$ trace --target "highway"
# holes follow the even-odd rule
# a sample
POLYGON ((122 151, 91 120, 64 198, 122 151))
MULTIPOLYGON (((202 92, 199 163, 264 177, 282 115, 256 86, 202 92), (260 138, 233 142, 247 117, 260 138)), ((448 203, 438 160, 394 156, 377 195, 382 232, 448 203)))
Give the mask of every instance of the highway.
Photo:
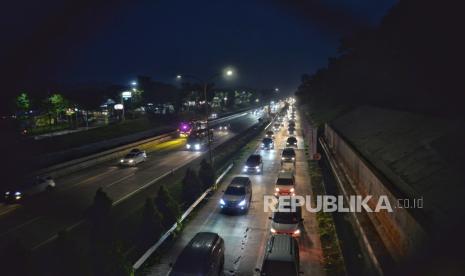
MULTIPOLYGON (((151 275, 167 275, 170 270, 170 263, 174 263, 183 248, 198 231, 217 232, 225 241, 225 254, 224 275, 257 275, 256 268, 260 268, 263 259, 266 243, 270 234, 270 219, 271 213, 264 212, 264 195, 273 195, 275 182, 279 171, 281 170, 280 155, 287 138, 287 123, 275 136, 275 149, 267 151, 259 149, 261 138, 253 142, 255 146, 244 158, 240 164, 236 164, 232 170, 222 181, 219 188, 196 213, 194 217, 189 221, 168 252, 164 252, 160 262, 149 270, 151 275), (249 175, 252 182, 253 197, 251 207, 247 214, 239 215, 224 214, 220 212, 219 201, 223 191, 234 176, 241 175, 241 170, 246 158, 254 152, 260 153, 264 161, 264 170, 263 175, 249 175)), ((301 271, 306 275, 325 275, 322 265, 323 256, 315 214, 304 210, 303 215, 304 220, 302 234, 298 239, 300 250, 301 271)), ((309 177, 309 170, 305 155, 301 129, 298 120, 296 126, 297 130, 298 148, 296 152, 296 194, 305 196, 310 194, 311 189, 309 177)))
MULTIPOLYGON (((185 150, 185 139, 180 138, 155 145, 149 144, 141 148, 146 150, 148 155, 147 161, 134 167, 122 168, 118 166, 118 160, 114 160, 56 179, 57 186, 54 191, 39 194, 20 204, 6 205, 0 205, 0 247, 13 238, 19 238, 27 248, 38 249, 56 237, 56 233, 64 228, 70 230, 82 224, 85 211, 92 203, 96 191, 100 186, 113 200, 115 205, 122 203, 133 195, 143 193, 145 188, 151 186, 160 178, 168 174, 177 168, 189 163, 207 152, 191 152, 185 150)), ((215 139, 212 145, 213 148, 236 136, 238 132, 242 131, 257 123, 259 119, 250 113, 230 120, 231 129, 230 133, 215 133, 215 139)))

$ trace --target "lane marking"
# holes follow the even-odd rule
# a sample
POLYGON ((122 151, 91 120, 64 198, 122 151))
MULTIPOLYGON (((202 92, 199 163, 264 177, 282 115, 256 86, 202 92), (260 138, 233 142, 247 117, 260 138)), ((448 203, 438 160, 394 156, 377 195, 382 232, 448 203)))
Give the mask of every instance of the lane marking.
POLYGON ((111 183, 104 187, 107 188, 108 188, 125 180, 126 179, 135 175, 135 173, 132 173, 122 178, 118 179, 118 180, 111 183))
POLYGON ((41 216, 34 218, 21 224, 14 227, 0 234, 0 236, 3 236, 9 234, 9 233, 17 230, 21 228, 38 220, 42 218, 41 216))

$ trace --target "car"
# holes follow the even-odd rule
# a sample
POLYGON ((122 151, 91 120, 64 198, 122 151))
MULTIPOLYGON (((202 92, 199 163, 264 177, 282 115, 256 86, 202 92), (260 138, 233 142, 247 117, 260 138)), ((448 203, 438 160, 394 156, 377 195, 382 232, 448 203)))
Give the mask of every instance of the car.
POLYGON ((271 150, 269 149, 274 149, 274 142, 272 138, 268 138, 266 137, 262 139, 261 147, 262 149, 266 149, 271 150))
POLYGON ((294 164, 295 166, 296 154, 293 148, 287 147, 283 149, 281 156, 281 165, 286 162, 290 162, 294 164))
POLYGON ((291 124, 295 125, 295 120, 292 119, 288 121, 288 125, 293 125, 291 124))
POLYGON ((146 161, 147 157, 146 152, 138 149, 132 149, 128 154, 121 159, 120 160, 119 164, 122 166, 134 166, 138 164, 139 163, 146 161))
POLYGON ((279 276, 283 275, 296 276, 300 274, 300 265, 299 248, 297 240, 291 236, 287 235, 271 235, 267 243, 262 265, 261 269, 257 267, 256 272, 260 272, 260 275, 273 276, 279 276))
POLYGON ((52 177, 48 176, 38 176, 31 180, 27 180, 22 184, 18 186, 10 186, 4 190, 4 201, 8 203, 12 203, 22 201, 26 198, 44 191, 49 191, 53 190, 56 186, 56 184, 52 177))
POLYGON ((295 128, 293 127, 289 127, 288 130, 289 135, 295 135, 295 128))
POLYGON ((265 137, 272 138, 274 139, 274 132, 270 130, 265 133, 265 137))
POLYGON ((263 162, 262 157, 258 154, 253 154, 251 155, 250 155, 248 159, 247 159, 243 168, 243 172, 246 173, 257 173, 262 174, 263 172, 263 162))
POLYGON ((273 131, 277 132, 278 131, 280 130, 281 126, 281 124, 279 123, 275 123, 273 126, 273 131))
POLYGON ((296 122, 292 121, 288 123, 288 127, 290 128, 292 128, 290 127, 295 128, 295 123, 296 122))
POLYGON ((289 137, 288 137, 286 142, 286 146, 289 147, 297 147, 297 139, 293 136, 289 137))
POLYGON ((225 247, 223 238, 216 233, 208 232, 200 232, 195 235, 185 247, 177 258, 175 263, 171 267, 170 276, 206 275, 222 275, 224 268, 224 259, 225 247))
POLYGON ((289 207, 289 211, 280 212, 279 210, 273 213, 273 216, 268 218, 271 220, 271 226, 270 230, 271 234, 284 234, 289 235, 295 237, 300 237, 301 233, 301 228, 303 220, 302 217, 302 210, 301 206, 296 206, 294 212, 289 207))
POLYGON ((233 179, 224 192, 223 196, 220 200, 220 207, 223 212, 230 211, 239 211, 246 212, 249 208, 251 203, 252 197, 252 188, 250 178, 238 176, 233 178, 233 179))
POLYGON ((293 171, 282 171, 278 173, 278 176, 275 185, 275 191, 274 195, 277 196, 287 195, 290 196, 295 196, 295 179, 293 171))
POLYGON ((230 124, 224 124, 219 126, 218 125, 218 130, 222 132, 228 132, 230 129, 230 124))

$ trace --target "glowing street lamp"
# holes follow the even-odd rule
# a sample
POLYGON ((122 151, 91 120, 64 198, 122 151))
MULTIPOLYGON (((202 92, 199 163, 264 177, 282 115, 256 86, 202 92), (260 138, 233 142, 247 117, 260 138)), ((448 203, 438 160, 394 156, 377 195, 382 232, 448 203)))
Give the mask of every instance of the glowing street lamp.
MULTIPOLYGON (((207 91, 208 83, 209 83, 215 79, 222 76, 225 77, 230 77, 234 75, 234 71, 232 68, 228 67, 223 70, 223 71, 212 76, 205 81, 205 80, 193 75, 184 75, 178 74, 176 77, 177 80, 180 80, 184 78, 190 78, 195 80, 198 81, 203 84, 204 99, 205 105, 206 120, 206 124, 207 130, 209 129, 208 124, 208 114, 207 95, 207 91)), ((213 162, 211 146, 211 139, 208 139, 209 155, 210 163, 213 167, 213 162)), ((227 100, 227 98, 224 99, 227 100)))

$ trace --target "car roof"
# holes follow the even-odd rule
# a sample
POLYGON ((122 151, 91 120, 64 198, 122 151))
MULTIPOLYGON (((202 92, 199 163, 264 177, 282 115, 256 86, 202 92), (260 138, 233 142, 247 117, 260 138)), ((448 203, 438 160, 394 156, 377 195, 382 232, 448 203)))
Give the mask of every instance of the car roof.
POLYGON ((273 261, 294 261, 294 242, 293 237, 286 235, 279 234, 271 236, 269 244, 268 244, 266 260, 268 261, 272 260, 273 261))
POLYGON ((175 266, 179 267, 184 266, 195 266, 195 262, 192 262, 192 260, 197 260, 201 261, 205 260, 205 255, 209 253, 211 249, 217 242, 220 237, 217 233, 207 232, 200 232, 195 235, 182 251, 177 260, 175 266))
POLYGON ((234 177, 231 181, 230 184, 231 185, 246 185, 251 182, 250 181, 249 177, 239 176, 234 177))

